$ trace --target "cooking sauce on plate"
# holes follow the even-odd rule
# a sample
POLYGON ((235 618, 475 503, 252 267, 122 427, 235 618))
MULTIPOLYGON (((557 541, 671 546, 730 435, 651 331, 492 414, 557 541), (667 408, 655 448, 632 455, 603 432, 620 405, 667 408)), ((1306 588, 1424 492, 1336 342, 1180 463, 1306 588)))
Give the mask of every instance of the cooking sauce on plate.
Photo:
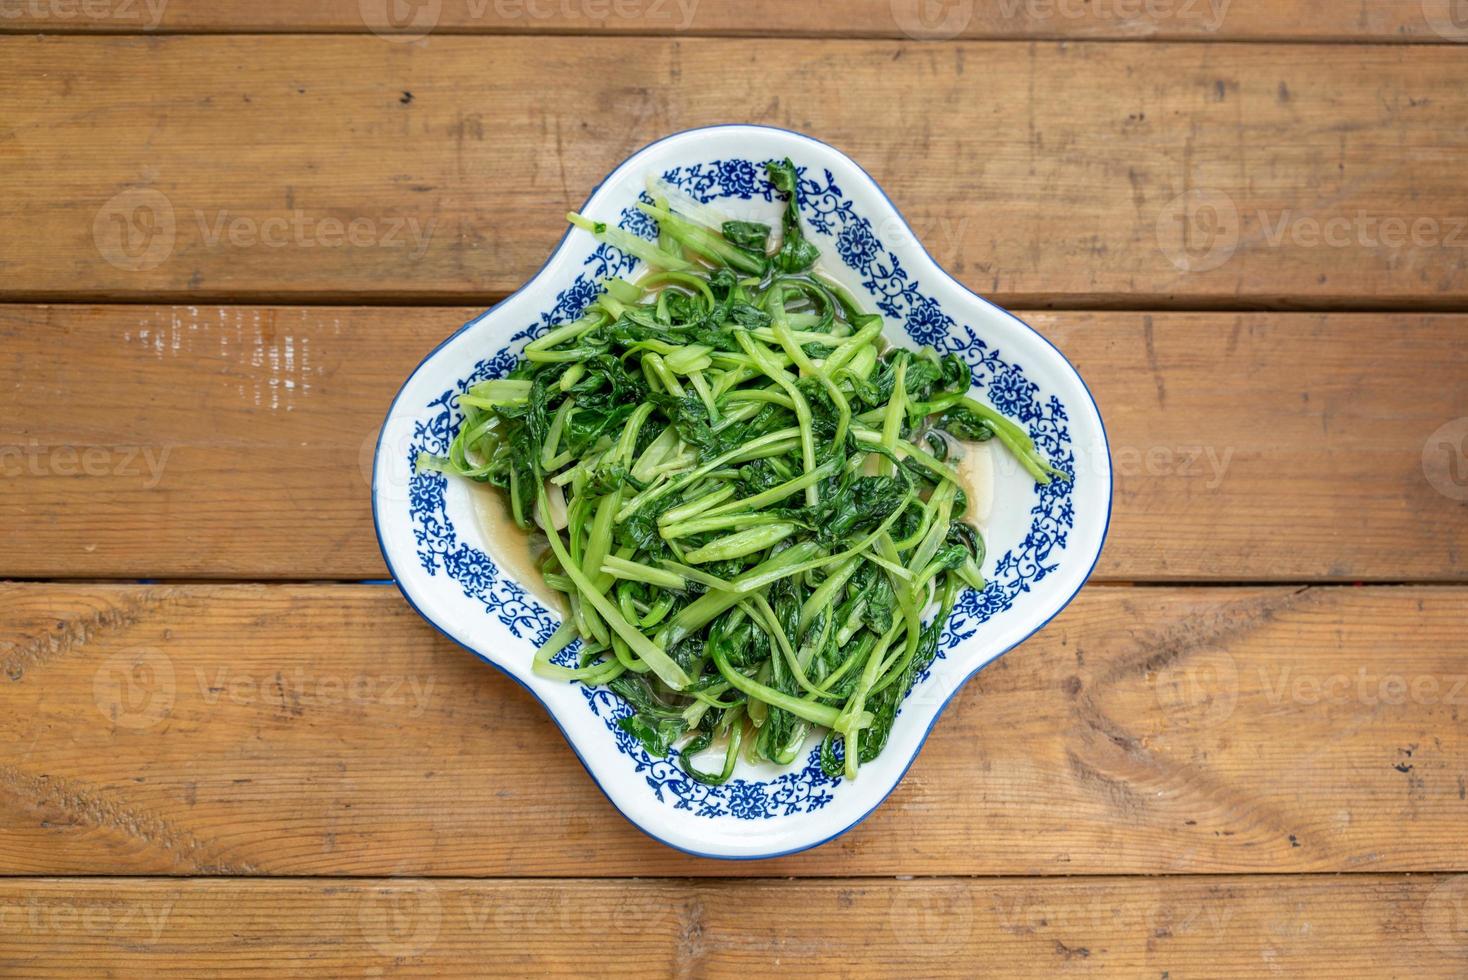
POLYGON ((514 522, 504 496, 494 486, 466 480, 469 484, 476 517, 483 532, 488 553, 506 574, 542 602, 557 612, 565 613, 565 596, 545 583, 540 570, 540 559, 547 546, 540 534, 527 532, 514 522))

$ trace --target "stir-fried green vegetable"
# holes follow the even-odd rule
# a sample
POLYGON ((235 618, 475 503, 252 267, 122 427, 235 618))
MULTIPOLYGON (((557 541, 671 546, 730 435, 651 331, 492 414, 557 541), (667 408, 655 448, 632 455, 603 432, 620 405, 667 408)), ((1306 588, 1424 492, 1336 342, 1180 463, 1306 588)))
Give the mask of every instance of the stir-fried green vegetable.
POLYGON ((969 397, 970 373, 958 356, 883 348, 881 316, 863 312, 846 290, 810 271, 820 254, 801 232, 796 168, 787 160, 766 165, 772 184, 789 198, 777 246, 767 225, 676 212, 653 184, 643 210, 659 222, 655 242, 573 213, 569 221, 652 267, 637 283, 612 278, 582 317, 533 340, 509 377, 471 385, 458 399, 464 417, 446 458, 424 457, 419 464, 499 487, 518 526, 547 536, 540 567, 546 583, 567 596, 568 618, 534 659, 536 672, 614 689, 635 712, 620 723, 657 757, 677 749, 689 774, 712 784, 729 779, 739 753, 788 765, 814 729, 826 729, 820 757, 827 771, 850 775, 881 752, 910 685, 935 657, 940 632, 962 587, 982 588, 983 542, 964 518, 968 502, 949 458, 951 439, 1000 440, 1042 484, 1060 474, 1041 459, 1023 428, 969 397), (722 767, 706 773, 691 758, 722 739, 722 767), (577 639, 582 645, 571 667, 553 659, 577 639))

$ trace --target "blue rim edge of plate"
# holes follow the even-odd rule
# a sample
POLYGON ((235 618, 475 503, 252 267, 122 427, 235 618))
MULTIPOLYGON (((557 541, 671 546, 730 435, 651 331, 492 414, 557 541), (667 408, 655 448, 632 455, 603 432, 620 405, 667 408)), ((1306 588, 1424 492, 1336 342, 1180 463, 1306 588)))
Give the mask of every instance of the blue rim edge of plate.
MULTIPOLYGON (((615 810, 636 829, 665 846, 695 857, 728 861, 769 860, 817 848, 853 830, 879 808, 901 784, 952 700, 977 673, 988 667, 1039 632, 1068 607, 1092 576, 1107 541, 1114 500, 1114 473, 1109 465, 1106 489, 1106 514, 1094 559, 1076 589, 1049 616, 1024 635, 966 674, 939 706, 892 786, 871 807, 840 829, 818 841, 770 853, 740 855, 700 852, 674 843, 658 835, 622 810, 599 780, 553 710, 529 684, 480 651, 458 640, 419 607, 398 577, 382 536, 377 501, 378 470, 382 459, 382 434, 403 393, 416 375, 441 349, 486 315, 482 313, 461 326, 430 350, 403 382, 389 406, 375 446, 371 490, 374 530, 382 556, 395 586, 413 610, 443 636, 504 674, 528 692, 544 709, 591 780, 615 810)), ((639 147, 607 172, 609 176, 639 154, 666 141, 693 133, 730 129, 755 129, 781 133, 825 147, 849 161, 880 195, 902 223, 912 241, 936 270, 975 300, 1020 325, 1052 349, 1075 375, 1095 412, 1106 458, 1110 459, 1109 439, 1102 414, 1083 376, 1056 345, 1024 320, 981 296, 946 271, 928 251, 903 214, 884 189, 855 159, 829 143, 796 131, 753 123, 726 123, 680 130, 639 147)), ((568 227, 537 271, 521 286, 500 301, 499 306, 528 288, 558 256, 572 233, 568 227)), ((583 210, 606 180, 593 187, 579 210, 583 210)))

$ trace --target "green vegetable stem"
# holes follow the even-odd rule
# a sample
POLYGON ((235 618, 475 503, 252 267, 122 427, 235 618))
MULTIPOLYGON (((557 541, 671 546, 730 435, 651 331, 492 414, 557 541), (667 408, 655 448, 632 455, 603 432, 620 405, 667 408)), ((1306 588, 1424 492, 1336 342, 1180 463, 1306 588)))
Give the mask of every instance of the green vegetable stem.
POLYGON ((982 589, 983 540, 965 519, 969 502, 949 455, 960 441, 997 440, 1040 483, 1067 477, 1042 458, 1024 427, 970 397, 971 372, 957 355, 885 347, 881 321, 815 268, 821 252, 801 230, 799 172, 789 159, 767 163, 768 179, 785 200, 779 232, 755 221, 715 220, 707 206, 685 209, 654 192, 641 209, 659 223, 656 241, 572 213, 568 220, 646 266, 637 280, 611 279, 579 319, 554 327, 530 343, 507 378, 471 384, 457 399, 462 418, 446 456, 420 458, 419 465, 497 487, 517 525, 546 539, 540 566, 548 584, 566 595, 566 621, 535 657, 541 675, 610 687, 632 710, 619 724, 657 757, 676 751, 691 777, 711 784, 729 780, 739 757, 788 765, 821 729, 820 762, 830 773, 852 777, 884 749, 903 699, 937 654, 939 634, 963 588, 982 589), (722 754, 718 761, 693 761, 708 750, 722 754))

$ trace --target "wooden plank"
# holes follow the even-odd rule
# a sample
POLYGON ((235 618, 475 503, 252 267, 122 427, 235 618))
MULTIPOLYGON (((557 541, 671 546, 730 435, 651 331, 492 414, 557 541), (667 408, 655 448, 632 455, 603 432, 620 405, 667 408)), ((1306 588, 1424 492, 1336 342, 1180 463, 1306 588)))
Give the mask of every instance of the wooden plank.
POLYGON ((284 976, 349 974, 745 977, 771 968, 822 975, 969 977, 998 968, 1004 976, 1038 977, 1102 975, 1243 978, 1275 973, 1301 977, 1380 976, 1461 977, 1468 941, 1459 907, 1468 891, 1468 877, 1342 877, 991 879, 693 882, 686 881, 552 882, 385 879, 340 882, 123 879, 0 881, 6 928, 0 940, 0 968, 33 977, 69 977, 101 971, 156 976, 284 976))
POLYGON ((1073 0, 976 0, 925 7, 917 0, 845 0, 837 12, 829 5, 758 0, 439 0, 393 9, 386 0, 323 0, 307 5, 281 0, 213 0, 209 3, 170 4, 155 0, 94 0, 90 3, 23 0, 0 14, 0 31, 149 33, 310 32, 376 33, 405 44, 436 33, 544 33, 728 35, 831 37, 910 37, 924 40, 1005 38, 1270 40, 1428 42, 1463 40, 1465 32, 1452 18, 1447 3, 1391 0, 1351 8, 1331 0, 1117 0, 1083 3, 1073 0))
POLYGON ((386 574, 372 527, 369 494, 375 438, 395 389, 439 338, 467 319, 471 311, 214 308, 8 308, 0 316, 0 339, 7 356, 0 361, 7 492, 0 500, 0 519, 8 523, 3 573, 22 577, 380 577, 386 574))
POLYGON ((1460 721, 1468 699, 1468 593, 1460 588, 1092 588, 1036 638, 981 674, 955 698, 901 787, 868 821, 831 845, 775 862, 733 863, 691 858, 647 839, 610 808, 534 700, 514 683, 439 637, 387 586, 120 586, 0 585, 0 866, 15 874, 467 875, 478 876, 1134 874, 1467 870, 1468 738, 1460 721))
MULTIPOLYGON (((377 579, 385 574, 371 526, 368 483, 378 427, 397 385, 441 338, 476 312, 472 309, 0 306, 0 465, 7 487, 0 499, 0 575, 29 577, 377 579)), ((1097 574, 1119 580, 1463 580, 1468 549, 1468 490, 1453 481, 1451 435, 1433 435, 1468 413, 1468 317, 1441 315, 1060 313, 1030 316, 1081 368, 1109 425, 1117 477, 1113 529, 1097 574)))
POLYGON ((1468 87, 1459 84, 1462 51, 1454 46, 1147 45, 1053 44, 631 38, 431 37, 426 44, 390 44, 374 37, 89 37, 0 37, 0 88, 9 94, 0 144, 0 221, 28 232, 0 240, 1 296, 26 299, 115 298, 351 301, 385 297, 447 302, 506 294, 539 267, 562 232, 561 216, 632 150, 673 131, 736 119, 800 129, 845 149, 882 183, 936 257, 972 287, 1007 304, 1060 306, 1428 305, 1447 310, 1468 304, 1468 192, 1457 166, 1468 146, 1468 87), (545 85, 547 78, 577 78, 577 85, 545 85))

